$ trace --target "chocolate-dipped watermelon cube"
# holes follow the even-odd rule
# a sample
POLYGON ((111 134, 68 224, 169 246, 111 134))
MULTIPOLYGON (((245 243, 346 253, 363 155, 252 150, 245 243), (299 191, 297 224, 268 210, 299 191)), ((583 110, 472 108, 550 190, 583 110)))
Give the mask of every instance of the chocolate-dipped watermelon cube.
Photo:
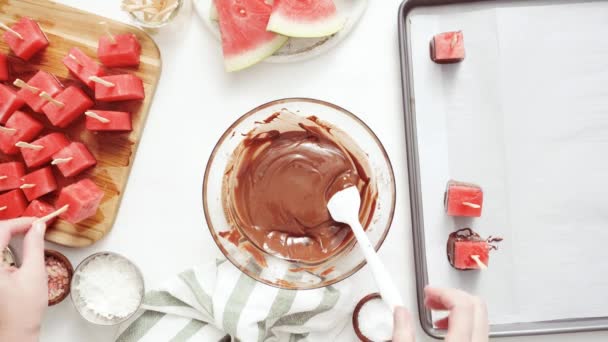
POLYGON ((44 165, 52 160, 52 156, 65 147, 69 145, 69 141, 64 134, 55 132, 44 136, 34 141, 30 144, 22 144, 20 147, 23 158, 28 168, 35 168, 44 165))
POLYGON ((435 62, 441 64, 456 63, 462 61, 465 57, 465 53, 463 35, 462 31, 458 31, 454 32, 445 32, 434 36, 430 43, 431 47, 431 59, 435 62))
MULTIPOLYGON (((54 206, 44 201, 36 199, 30 202, 30 203, 21 216, 28 217, 36 217, 40 218, 45 216, 54 212, 55 210, 54 206)), ((50 219, 52 220, 47 221, 47 225, 51 225, 57 218, 50 219)))
POLYGON ((0 220, 12 219, 13 218, 20 217, 25 210, 28 204, 25 197, 20 189, 16 189, 0 195, 0 220))
POLYGON ((115 101, 134 100, 140 100, 145 98, 143 83, 139 77, 131 74, 120 74, 122 75, 105 76, 100 78, 101 81, 97 81, 95 87, 95 97, 97 100, 111 102, 115 101))
POLYGON ((5 124, 10 117, 17 109, 21 108, 24 104, 24 100, 20 97, 14 89, 9 86, 4 85, 0 83, 0 123, 5 124))
POLYGON ((28 200, 31 201, 47 194, 56 190, 57 186, 56 180, 50 167, 46 167, 30 173, 23 176, 21 180, 22 184, 20 187, 23 192, 28 200))
POLYGON ((84 179, 80 181, 63 188, 60 193, 55 205, 58 209, 68 204, 68 210, 64 213, 60 215, 60 217, 74 224, 82 221, 90 217, 95 215, 103 197, 104 193, 94 182, 89 179, 84 179))
POLYGON ((63 64, 67 67, 70 72, 88 86, 89 88, 94 89, 95 83, 89 79, 92 76, 102 76, 104 73, 103 68, 94 60, 76 47, 72 47, 63 59, 63 64))
POLYGON ((42 91, 51 96, 57 95, 63 88, 62 84, 58 81, 56 77, 42 70, 39 71, 25 84, 19 79, 13 83, 21 88, 18 92, 18 94, 33 111, 40 112, 42 108, 48 101, 39 95, 42 91))
POLYGON ((483 191, 478 185, 450 180, 448 183, 444 198, 445 209, 448 215, 455 216, 480 217, 482 212, 483 198, 483 191))
POLYGON ((4 32, 3 37, 4 40, 15 54, 16 55, 24 60, 28 60, 35 54, 50 45, 46 36, 39 26, 38 23, 31 19, 23 16, 18 22, 11 26, 12 31, 8 30, 4 32))
POLYGON ((1 53, 0 54, 0 81, 5 81, 9 80, 9 68, 8 59, 6 55, 1 53))
POLYGON ((86 129, 93 131, 132 131, 132 126, 131 115, 129 112, 93 110, 85 113, 86 117, 86 129))
POLYGON ((88 109, 92 107, 94 103, 80 88, 73 86, 69 86, 54 97, 55 102, 49 101, 42 109, 43 112, 54 126, 61 128, 67 127, 70 124, 80 116, 88 109))
POLYGON ((57 167, 64 177, 72 177, 77 175, 96 164, 96 160, 95 158, 84 144, 79 142, 73 142, 54 155, 52 164, 57 166, 57 167))
POLYGON ((98 58, 105 66, 112 67, 116 67, 135 66, 139 65, 140 60, 141 46, 136 36, 132 33, 131 33, 100 37, 98 44, 98 58))
POLYGON ((464 228, 450 234, 447 243, 447 254, 448 260, 453 267, 459 270, 465 270, 484 269, 488 268, 489 262, 489 252, 498 248, 494 243, 502 241, 501 237, 490 237, 484 240, 475 232, 469 228, 464 228))
POLYGON ((25 142, 29 142, 36 138, 44 128, 42 124, 27 114, 21 111, 16 111, 8 120, 4 129, 0 129, 0 150, 6 154, 17 154, 20 150, 15 144, 20 141, 25 142))
POLYGON ((0 163, 0 191, 12 190, 21 187, 21 179, 25 173, 25 169, 24 164, 20 162, 13 161, 11 162, 0 163))

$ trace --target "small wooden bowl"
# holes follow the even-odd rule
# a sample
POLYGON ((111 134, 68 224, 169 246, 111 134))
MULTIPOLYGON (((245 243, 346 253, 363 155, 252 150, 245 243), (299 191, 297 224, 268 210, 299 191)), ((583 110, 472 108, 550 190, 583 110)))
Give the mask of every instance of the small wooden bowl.
POLYGON ((70 261, 61 253, 57 251, 53 250, 45 249, 45 268, 46 266, 46 257, 52 257, 56 259, 64 265, 68 272, 68 283, 66 291, 60 296, 51 301, 50 299, 48 302, 48 306, 52 306, 58 304, 64 300, 69 294, 71 289, 71 282, 73 275, 74 270, 72 265, 70 261))
POLYGON ((364 305, 370 301, 376 299, 381 299, 381 294, 377 293, 372 293, 367 295, 360 300, 357 304, 354 310, 352 318, 352 322, 354 329, 355 333, 359 339, 363 342, 376 342, 371 340, 361 332, 359 325, 359 314, 364 305))

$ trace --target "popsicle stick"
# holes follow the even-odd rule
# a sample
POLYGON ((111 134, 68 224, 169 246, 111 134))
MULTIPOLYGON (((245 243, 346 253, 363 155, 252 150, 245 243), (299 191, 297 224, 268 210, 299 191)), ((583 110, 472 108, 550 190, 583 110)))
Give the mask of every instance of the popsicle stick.
POLYGON ((57 106, 62 107, 64 106, 64 103, 60 102, 61 101, 56 100, 46 92, 42 91, 39 95, 41 97, 57 106))
POLYGON ((69 205, 66 204, 61 208, 49 214, 34 221, 33 225, 34 225, 38 223, 45 223, 50 220, 64 213, 68 210, 69 206, 69 205))
POLYGON ((1 175, 0 178, 0 180, 3 180, 8 178, 9 177, 5 175, 1 175))
POLYGON ((20 189, 28 189, 33 188, 37 185, 35 184, 24 184, 20 186, 20 189))
POLYGON ((53 165, 63 164, 68 162, 72 160, 74 158, 72 157, 69 157, 65 158, 58 158, 54 159, 51 163, 53 165))
POLYGON ((17 132, 17 129, 13 128, 9 128, 2 126, 0 126, 0 132, 3 132, 12 135, 17 132))
POLYGON ((90 111, 86 111, 84 114, 99 121, 103 123, 109 123, 111 120, 108 119, 97 114, 97 113, 90 111))
MULTIPOLYGON (((155 15, 152 17, 152 21, 160 21, 162 18, 164 21, 164 16, 171 13, 173 11, 178 7, 178 3, 175 3, 171 5, 160 11, 155 15)), ((241 11, 244 11, 242 8, 241 11)))
POLYGON ((476 263, 479 267, 480 269, 484 270, 488 268, 487 265, 486 265, 480 260, 480 256, 478 255, 471 255, 471 257, 476 263))
POLYGON ((80 60, 75 56, 72 54, 68 54, 68 57, 75 61, 75 62, 81 66, 84 66, 80 60))
POLYGON ((90 80, 96 83, 101 84, 107 87, 114 87, 115 85, 114 83, 107 81, 97 76, 90 76, 89 79, 90 80))
POLYGON ((109 29, 107 22, 103 21, 99 22, 99 24, 102 25, 102 26, 105 32, 108 36, 109 37, 112 44, 116 44, 116 40, 114 36, 109 29))
POLYGON ((15 146, 21 148, 27 148, 35 150, 40 150, 44 148, 44 146, 39 145, 35 145, 25 142, 20 141, 16 143, 15 146))
POLYGON ((464 205, 471 208, 477 209, 481 208, 481 206, 477 204, 469 202, 462 202, 462 205, 464 205))
POLYGON ((456 45, 458 41, 458 34, 454 34, 452 37, 451 44, 450 42, 450 47, 453 49, 456 45))
POLYGON ((3 211, 7 209, 9 207, 5 206, 1 206, 3 207, 0 207, 0 211, 3 211))
POLYGON ((24 88, 30 90, 31 92, 36 94, 36 93, 40 92, 40 89, 36 87, 30 85, 20 79, 16 79, 12 84, 20 88, 24 88))
POLYGON ((20 39, 22 40, 24 39, 22 35, 16 31, 9 27, 5 24, 1 22, 0 23, 0 28, 1 28, 12 33, 20 39))

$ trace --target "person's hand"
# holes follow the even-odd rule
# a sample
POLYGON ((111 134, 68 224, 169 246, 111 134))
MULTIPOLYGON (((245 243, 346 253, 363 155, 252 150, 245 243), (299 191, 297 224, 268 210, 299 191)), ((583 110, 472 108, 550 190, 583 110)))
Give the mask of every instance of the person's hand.
POLYGON ((446 329, 448 330, 445 340, 449 342, 488 342, 489 328, 486 305, 480 298, 471 295, 461 290, 444 288, 436 288, 427 286, 425 289, 425 306, 433 310, 449 311, 448 317, 435 322, 435 326, 440 329, 446 329))
POLYGON ((37 223, 32 227, 35 218, 20 218, 10 220, 0 221, 0 253, 7 246, 14 235, 25 234, 23 245, 24 249, 22 263, 19 269, 12 267, 0 266, 0 341, 22 341, 26 342, 38 340, 41 322, 48 302, 47 277, 44 258, 44 236, 46 227, 45 223, 37 223))
POLYGON ((392 342, 414 342, 415 340, 414 331, 411 314, 403 307, 397 307, 394 312, 394 316, 393 337, 392 342))

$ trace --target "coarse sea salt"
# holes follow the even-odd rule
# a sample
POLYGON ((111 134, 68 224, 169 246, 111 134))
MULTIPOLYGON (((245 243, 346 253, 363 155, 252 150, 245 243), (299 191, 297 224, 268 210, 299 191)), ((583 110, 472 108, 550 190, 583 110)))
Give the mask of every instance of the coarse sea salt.
POLYGON ((100 255, 95 257, 82 267, 78 275, 78 281, 75 285, 75 289, 79 294, 87 309, 94 313, 107 319, 124 318, 132 314, 138 309, 143 293, 143 284, 140 278, 139 273, 135 266, 125 259, 114 255, 100 255))
POLYGON ((393 316, 389 307, 385 302, 378 298, 367 301, 360 309, 358 317, 359 329, 364 336, 373 341, 389 341, 392 339, 393 327, 393 316))

